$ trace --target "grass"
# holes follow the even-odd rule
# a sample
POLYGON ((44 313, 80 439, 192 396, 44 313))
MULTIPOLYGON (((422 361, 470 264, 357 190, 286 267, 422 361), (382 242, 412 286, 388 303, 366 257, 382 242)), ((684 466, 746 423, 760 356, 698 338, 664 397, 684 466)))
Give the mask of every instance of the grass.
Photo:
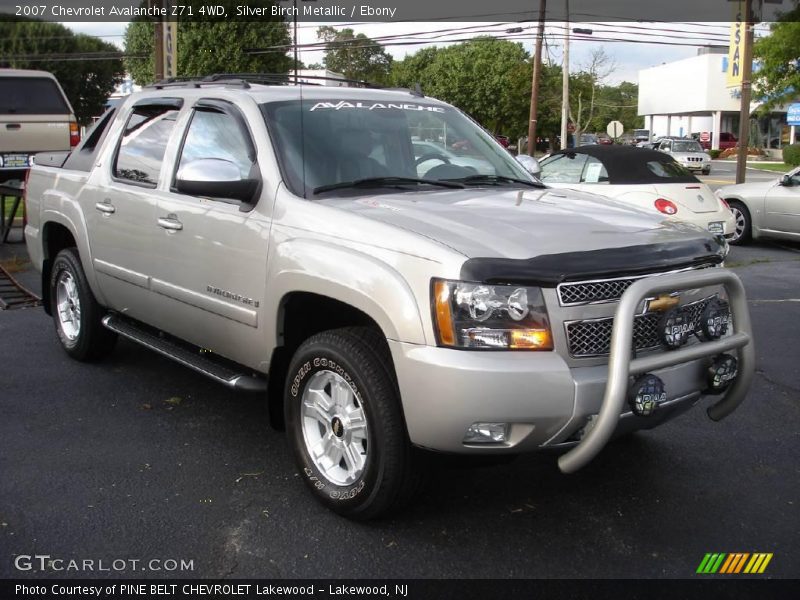
POLYGON ((795 167, 784 163, 770 164, 766 164, 758 162, 748 162, 746 167, 756 169, 776 172, 781 173, 787 173, 795 167))

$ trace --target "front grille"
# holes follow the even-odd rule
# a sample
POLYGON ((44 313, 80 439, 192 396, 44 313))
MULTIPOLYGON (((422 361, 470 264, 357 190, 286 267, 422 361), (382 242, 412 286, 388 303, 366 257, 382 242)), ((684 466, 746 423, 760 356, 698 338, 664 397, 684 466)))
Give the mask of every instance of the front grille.
POLYGON ((572 284, 559 284, 558 289, 559 301, 562 306, 566 306, 591 303, 618 301, 622 295, 638 278, 619 279, 581 282, 572 284))
MULTIPOLYGON (((569 322, 565 324, 567 339, 570 355, 577 358, 607 356, 610 352, 610 347, 613 322, 613 317, 569 322)), ((664 313, 649 313, 636 316, 634 320, 634 339, 633 348, 638 351, 652 349, 662 346, 659 331, 659 325, 664 313)), ((713 297, 710 297, 681 307, 689 314, 690 320, 698 324, 703 311, 713 297)))

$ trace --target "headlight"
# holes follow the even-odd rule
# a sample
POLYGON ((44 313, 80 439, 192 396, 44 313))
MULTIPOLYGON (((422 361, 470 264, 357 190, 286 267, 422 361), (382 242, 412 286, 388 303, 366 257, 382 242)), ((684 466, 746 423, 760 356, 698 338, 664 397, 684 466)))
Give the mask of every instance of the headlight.
POLYGON ((503 349, 552 350, 553 346, 549 322, 540 288, 509 285, 495 285, 434 279, 432 283, 432 303, 434 322, 439 345, 458 348, 481 349, 503 349))

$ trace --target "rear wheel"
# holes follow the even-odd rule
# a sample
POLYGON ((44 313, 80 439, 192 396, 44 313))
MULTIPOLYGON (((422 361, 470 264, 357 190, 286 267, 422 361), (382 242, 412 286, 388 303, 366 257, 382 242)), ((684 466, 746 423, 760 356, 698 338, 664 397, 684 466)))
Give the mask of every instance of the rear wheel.
POLYGON ((415 494, 422 472, 416 467, 415 454, 407 439, 397 386, 385 341, 378 332, 360 326, 322 332, 306 340, 296 352, 290 364, 284 396, 286 428, 295 459, 305 482, 318 500, 337 513, 356 519, 374 518, 400 508, 415 494))
POLYGON ((116 335, 102 326, 103 309, 97 302, 88 284, 76 248, 67 248, 58 253, 53 263, 50 279, 50 289, 51 309, 57 334, 63 348, 72 358, 82 361, 90 361, 102 358, 112 350, 116 340, 116 335))
POLYGON ((729 200, 728 203, 735 219, 735 226, 733 235, 729 240, 731 244, 746 244, 751 240, 752 234, 752 230, 751 217, 749 211, 745 205, 739 201, 735 200, 729 200))

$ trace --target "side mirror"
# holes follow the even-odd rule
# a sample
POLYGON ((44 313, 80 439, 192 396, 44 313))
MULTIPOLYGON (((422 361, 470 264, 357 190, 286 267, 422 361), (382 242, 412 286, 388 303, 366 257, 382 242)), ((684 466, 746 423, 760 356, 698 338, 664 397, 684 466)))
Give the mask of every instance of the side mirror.
POLYGON ((779 185, 787 187, 792 187, 794 184, 791 176, 787 174, 786 174, 784 175, 783 175, 779 183, 779 185))
POLYGON ((184 194, 237 200, 246 203, 253 202, 260 183, 257 177, 242 178, 238 165, 228 160, 212 158, 193 160, 179 169, 176 179, 175 186, 176 190, 184 194))
POLYGON ((537 159, 525 154, 515 156, 518 163, 520 163, 523 167, 527 171, 536 177, 540 177, 541 173, 541 167, 537 159))

